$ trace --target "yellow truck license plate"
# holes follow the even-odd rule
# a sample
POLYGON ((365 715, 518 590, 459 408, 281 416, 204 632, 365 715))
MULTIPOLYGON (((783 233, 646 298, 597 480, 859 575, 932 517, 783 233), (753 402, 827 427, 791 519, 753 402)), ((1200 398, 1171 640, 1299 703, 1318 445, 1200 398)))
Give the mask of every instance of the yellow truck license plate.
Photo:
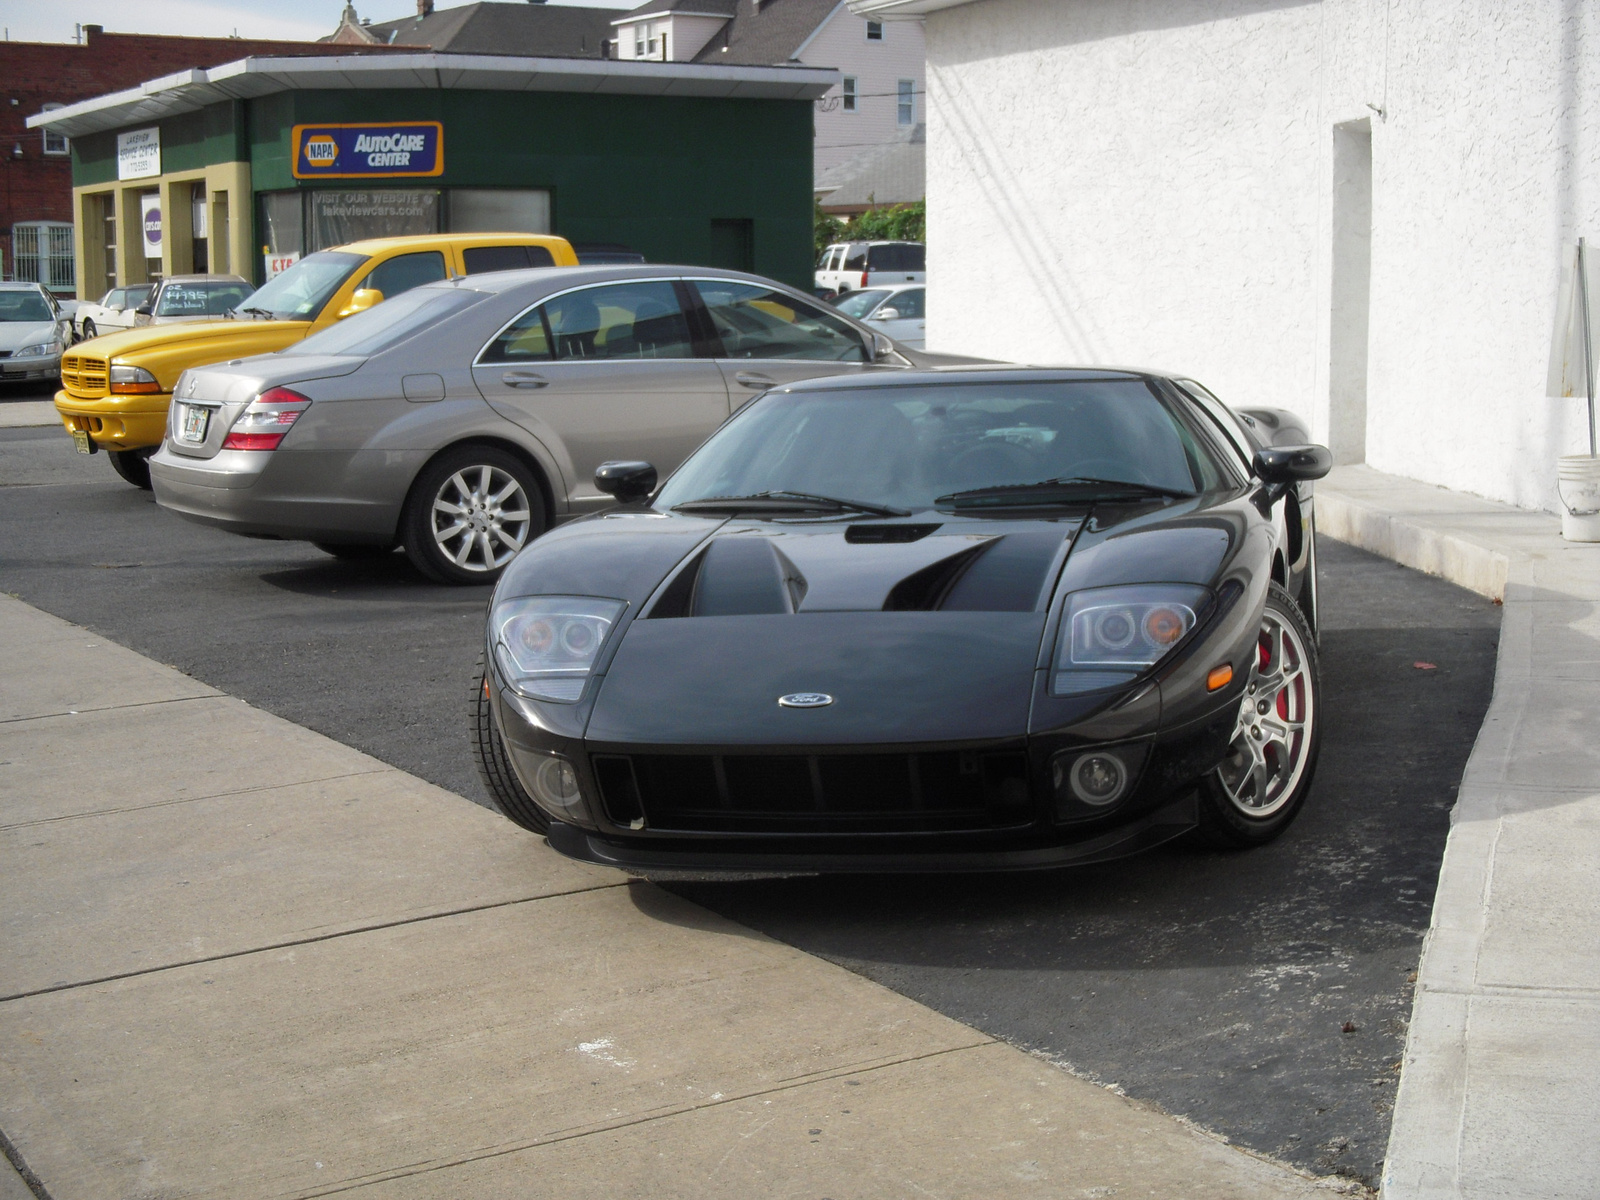
POLYGON ((78 452, 86 454, 94 453, 88 432, 81 430, 72 430, 71 434, 78 452))

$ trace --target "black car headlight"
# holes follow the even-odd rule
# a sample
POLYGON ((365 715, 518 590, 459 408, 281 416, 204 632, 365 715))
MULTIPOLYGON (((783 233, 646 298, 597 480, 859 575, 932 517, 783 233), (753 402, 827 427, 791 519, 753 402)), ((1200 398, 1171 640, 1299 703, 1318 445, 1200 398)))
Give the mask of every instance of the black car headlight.
POLYGON ((1112 688, 1133 681, 1180 645, 1197 624, 1211 601, 1210 590, 1192 585, 1158 584, 1100 588, 1076 592, 1068 597, 1058 638, 1051 684, 1052 694, 1063 695, 1112 688))
POLYGON ((521 696, 558 703, 575 703, 580 697, 602 647, 626 605, 621 601, 602 598, 559 596, 512 597, 498 602, 491 609, 490 624, 496 662, 509 687, 521 696))

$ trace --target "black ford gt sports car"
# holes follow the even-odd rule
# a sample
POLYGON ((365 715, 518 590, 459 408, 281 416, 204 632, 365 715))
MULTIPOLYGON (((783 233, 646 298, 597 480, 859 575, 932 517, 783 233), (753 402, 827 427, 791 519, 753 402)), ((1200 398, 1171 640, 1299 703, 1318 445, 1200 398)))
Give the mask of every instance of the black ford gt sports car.
POLYGON ((490 604, 484 672, 473 684, 473 734, 480 774, 505 815, 572 857, 651 875, 1030 869, 1123 856, 1190 831, 1224 847, 1266 843, 1292 823, 1312 783, 1320 729, 1312 488, 1331 462, 1286 412, 1233 413, 1193 382, 1131 371, 982 368, 815 380, 767 393, 730 418, 659 490, 649 463, 606 463, 595 479, 622 507, 556 528, 528 546, 507 569, 490 604))

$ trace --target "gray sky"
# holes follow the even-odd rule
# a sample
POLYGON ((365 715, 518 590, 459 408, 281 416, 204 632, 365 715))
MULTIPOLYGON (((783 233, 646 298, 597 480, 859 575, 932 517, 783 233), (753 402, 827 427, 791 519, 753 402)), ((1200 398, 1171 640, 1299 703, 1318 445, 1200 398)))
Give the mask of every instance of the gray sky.
MULTIPOLYGON (((75 24, 100 24, 109 32, 219 36, 310 40, 330 34, 337 25, 345 0, 92 0, 0 0, 0 24, 13 41, 72 42, 75 24)), ((378 22, 416 13, 416 0, 355 0, 358 15, 378 22)), ((587 0, 588 6, 621 9, 635 8, 642 0, 587 0)), ((436 0, 437 9, 456 7, 460 0, 436 0)))

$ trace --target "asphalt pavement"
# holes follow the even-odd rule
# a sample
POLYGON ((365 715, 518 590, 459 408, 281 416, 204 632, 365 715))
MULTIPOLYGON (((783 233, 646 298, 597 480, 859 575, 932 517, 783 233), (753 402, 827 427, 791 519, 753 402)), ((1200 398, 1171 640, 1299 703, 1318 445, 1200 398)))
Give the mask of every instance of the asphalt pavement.
MULTIPOLYGON (((1469 592, 1324 539, 1322 564, 1326 728, 1316 788, 1300 820, 1279 844, 1240 855, 1172 847, 1125 863, 1038 876, 890 881, 829 879, 677 888, 704 906, 857 971, 958 1020, 1190 1119, 1242 1145, 1318 1172, 1377 1181, 1418 959, 1457 783, 1490 697, 1499 624, 1498 609, 1469 592)), ((0 431, 0 589, 266 709, 481 803, 462 723, 465 686, 477 650, 488 589, 445 589, 423 582, 398 555, 376 563, 337 563, 307 545, 239 539, 180 521, 116 478, 102 456, 77 456, 59 429, 0 431)))

